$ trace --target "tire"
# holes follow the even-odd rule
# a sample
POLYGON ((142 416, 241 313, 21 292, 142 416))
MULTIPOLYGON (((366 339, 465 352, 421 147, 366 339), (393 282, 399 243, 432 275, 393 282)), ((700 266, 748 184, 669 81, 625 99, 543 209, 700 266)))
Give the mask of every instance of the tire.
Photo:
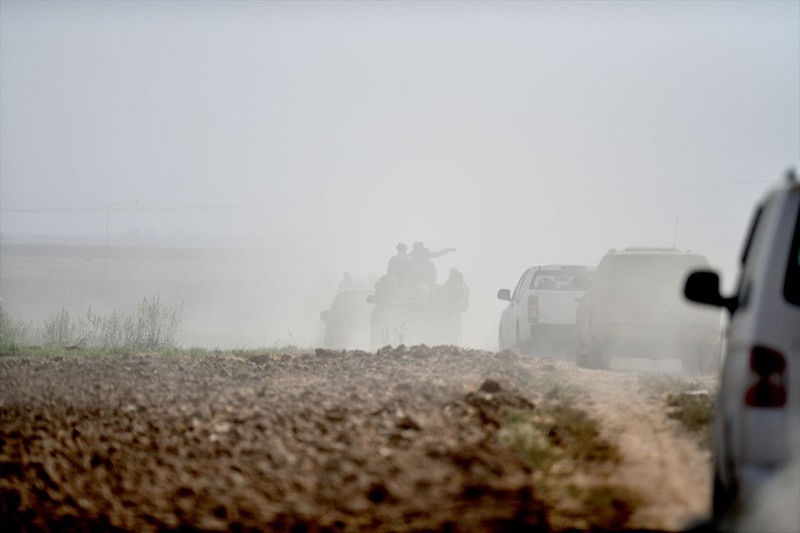
POLYGON ((700 359, 701 355, 694 351, 690 351, 687 355, 685 353, 681 359, 681 364, 682 372, 687 375, 692 375, 692 376, 700 374, 700 366, 701 368, 700 359))
POLYGON ((589 346, 588 355, 589 367, 594 369, 607 370, 610 368, 610 359, 603 346, 600 345, 596 342, 592 341, 589 346))
POLYGON ((729 514, 732 508, 734 500, 734 496, 730 490, 724 485, 719 475, 718 468, 715 464, 714 471, 713 491, 712 502, 712 517, 714 524, 718 526, 729 514))
POLYGON ((717 370, 719 359, 717 354, 718 348, 714 347, 710 348, 706 346, 698 346, 693 348, 688 348, 681 359, 681 364, 683 373, 689 375, 707 375, 714 374, 717 370))
POLYGON ((589 368, 589 362, 588 353, 579 349, 576 358, 576 366, 583 368, 589 368))
POLYGON ((709 375, 718 375, 721 371, 723 356, 723 346, 722 342, 718 342, 709 352, 706 361, 706 367, 702 370, 709 375))
POLYGON ((580 337, 578 337, 577 341, 576 364, 578 367, 585 368, 589 368, 589 348, 584 345, 580 337))

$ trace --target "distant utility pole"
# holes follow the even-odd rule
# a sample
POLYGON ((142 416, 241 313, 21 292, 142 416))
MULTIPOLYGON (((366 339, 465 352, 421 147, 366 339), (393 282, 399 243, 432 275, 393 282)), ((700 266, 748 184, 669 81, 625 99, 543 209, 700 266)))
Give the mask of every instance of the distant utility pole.
POLYGON ((84 198, 93 203, 101 205, 105 207, 105 246, 108 247, 109 245, 109 228, 110 212, 112 208, 126 207, 138 204, 138 199, 130 202, 122 202, 112 203, 102 202, 88 198, 84 198))

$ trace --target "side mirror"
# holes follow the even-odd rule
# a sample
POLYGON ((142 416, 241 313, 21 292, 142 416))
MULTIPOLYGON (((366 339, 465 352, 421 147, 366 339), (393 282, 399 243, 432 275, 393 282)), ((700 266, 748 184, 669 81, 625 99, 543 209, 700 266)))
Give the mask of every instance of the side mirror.
POLYGON ((691 273, 686 280, 684 290, 684 295, 690 300, 699 303, 726 308, 730 313, 734 312, 737 306, 737 301, 736 297, 726 298, 720 294, 719 285, 719 277, 717 273, 710 271, 697 271, 691 273))
POLYGON ((321 320, 326 321, 328 317, 329 313, 329 311, 327 310, 320 312, 320 316, 321 320))
POLYGON ((500 289, 497 294, 497 298, 501 300, 508 301, 512 300, 511 299, 511 294, 509 289, 500 289))

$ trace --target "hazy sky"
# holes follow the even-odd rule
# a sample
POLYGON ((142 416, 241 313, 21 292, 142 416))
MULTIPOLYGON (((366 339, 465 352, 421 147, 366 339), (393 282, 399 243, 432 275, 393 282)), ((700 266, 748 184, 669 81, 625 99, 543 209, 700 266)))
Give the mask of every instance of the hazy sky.
POLYGON ((754 202, 784 169, 800 161, 800 2, 400 2, 19 2, 2 0, 0 10, 0 221, 4 234, 104 234, 103 204, 137 204, 111 210, 110 233, 137 227, 142 233, 214 235, 235 244, 287 251, 321 271, 381 275, 396 243, 423 240, 432 248, 458 245, 459 251, 437 261, 441 272, 458 265, 473 288, 473 305, 483 305, 495 323, 503 304, 492 299, 497 288, 513 286, 524 267, 536 262, 596 264, 607 248, 637 245, 677 246, 703 252, 729 275, 754 202), (101 211, 23 211, 19 208, 97 208, 101 211))

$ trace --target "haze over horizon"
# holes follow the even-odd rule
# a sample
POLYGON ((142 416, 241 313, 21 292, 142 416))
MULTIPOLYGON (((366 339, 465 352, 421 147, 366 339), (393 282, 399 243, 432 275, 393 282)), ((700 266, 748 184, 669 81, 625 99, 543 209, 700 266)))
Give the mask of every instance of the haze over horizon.
POLYGON ((674 245, 706 254, 731 287, 738 252, 754 204, 786 168, 800 162, 800 2, 417 2, 4 2, 0 2, 0 230, 5 237, 72 236, 104 241, 108 208, 110 244, 121 243, 126 232, 147 246, 169 236, 173 244, 214 244, 275 254, 274 271, 264 274, 283 280, 284 291, 265 296, 276 304, 266 318, 278 331, 313 329, 299 319, 305 287, 335 283, 345 270, 361 278, 383 274, 397 242, 424 241, 431 249, 457 246, 459 251, 436 260, 441 279, 452 266, 462 270, 471 289, 471 309, 465 317, 465 344, 492 349, 502 303, 494 299, 497 288, 513 287, 524 268, 535 263, 596 264, 609 248, 674 245))

